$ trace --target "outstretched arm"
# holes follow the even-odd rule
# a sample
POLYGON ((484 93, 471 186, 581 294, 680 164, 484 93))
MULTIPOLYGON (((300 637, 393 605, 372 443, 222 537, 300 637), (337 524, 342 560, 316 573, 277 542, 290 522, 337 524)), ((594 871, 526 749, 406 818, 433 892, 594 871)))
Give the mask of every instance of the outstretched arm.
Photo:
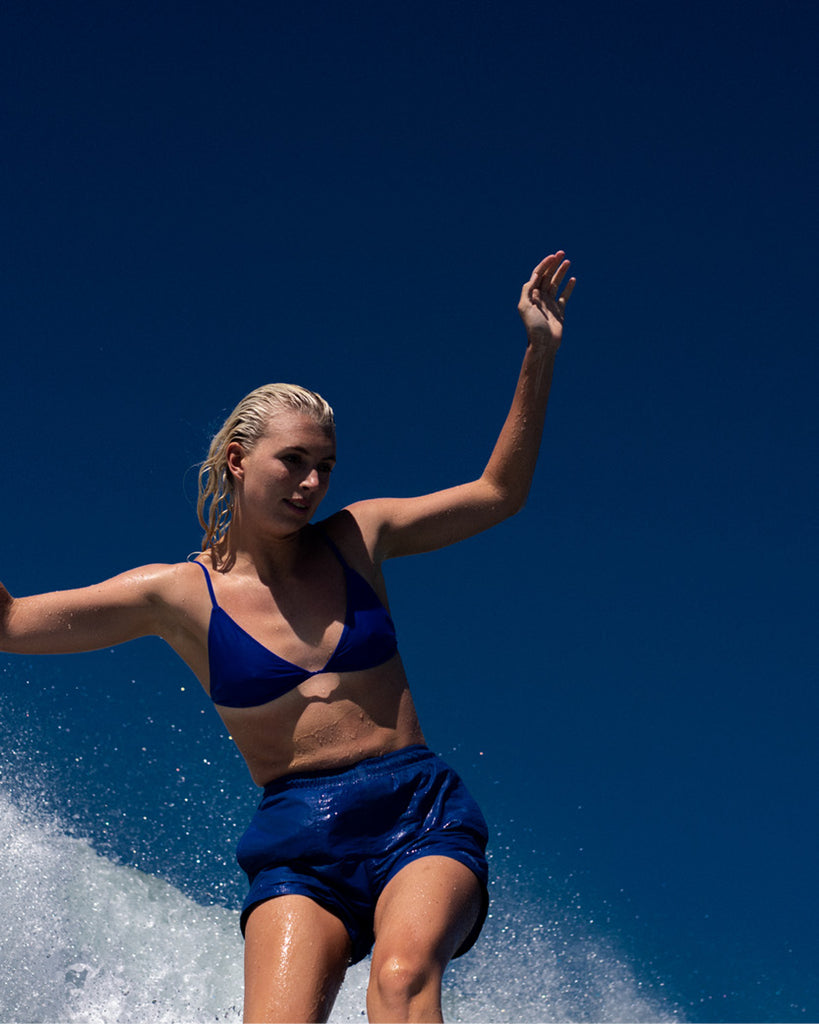
POLYGON ((512 405, 486 468, 477 480, 435 493, 408 499, 378 499, 355 504, 349 508, 360 527, 376 560, 430 550, 451 544, 488 528, 522 509, 529 491, 538 454, 557 350, 561 343, 566 305, 576 283, 573 277, 563 284, 569 265, 564 252, 558 251, 540 262, 522 289, 518 310, 527 332, 527 346, 512 405))
POLYGON ((115 645, 140 636, 163 633, 166 608, 165 594, 173 587, 176 566, 155 565, 132 570, 99 584, 83 588, 14 599, 0 583, 0 651, 27 654, 74 653, 115 645))

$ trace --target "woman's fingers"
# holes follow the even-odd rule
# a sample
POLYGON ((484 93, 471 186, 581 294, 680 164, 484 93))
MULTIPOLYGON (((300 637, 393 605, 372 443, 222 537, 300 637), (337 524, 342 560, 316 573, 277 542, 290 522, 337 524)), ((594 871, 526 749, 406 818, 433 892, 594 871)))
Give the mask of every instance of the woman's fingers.
POLYGON ((558 298, 558 292, 571 265, 569 260, 565 259, 565 252, 560 250, 542 259, 534 269, 529 279, 524 285, 522 291, 520 308, 522 313, 524 305, 540 306, 542 299, 554 305, 562 312, 573 290, 576 281, 573 277, 566 281, 562 294, 558 298))
POLYGON ((556 293, 570 265, 570 261, 565 259, 564 258, 552 275, 549 286, 549 290, 554 294, 556 293))
POLYGON ((571 277, 566 284, 562 294, 558 300, 558 302, 563 309, 571 295, 576 283, 576 278, 571 277))
POLYGON ((565 255, 563 251, 559 251, 546 257, 534 268, 529 281, 534 283, 538 286, 543 278, 548 278, 553 269, 565 255))

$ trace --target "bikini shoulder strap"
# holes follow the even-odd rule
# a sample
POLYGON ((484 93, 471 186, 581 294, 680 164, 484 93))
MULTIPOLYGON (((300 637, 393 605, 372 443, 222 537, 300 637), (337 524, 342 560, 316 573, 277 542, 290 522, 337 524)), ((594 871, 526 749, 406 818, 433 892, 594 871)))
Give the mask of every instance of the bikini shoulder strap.
POLYGON ((213 607, 215 608, 219 607, 214 592, 210 575, 206 567, 202 562, 197 561, 193 564, 197 564, 202 570, 205 576, 213 607))

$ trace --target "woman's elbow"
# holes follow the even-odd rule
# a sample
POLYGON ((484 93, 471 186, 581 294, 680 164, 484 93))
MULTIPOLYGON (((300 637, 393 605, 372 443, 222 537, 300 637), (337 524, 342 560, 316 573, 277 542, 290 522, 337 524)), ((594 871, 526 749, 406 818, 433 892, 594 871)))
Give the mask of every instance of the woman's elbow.
POLYGON ((518 488, 504 486, 487 481, 491 489, 492 496, 491 501, 492 511, 496 522, 501 522, 519 513, 525 506, 528 498, 529 488, 518 488))
POLYGON ((505 502, 503 508, 503 519, 511 518, 521 512, 524 508, 527 502, 528 496, 528 491, 522 494, 511 496, 505 502))

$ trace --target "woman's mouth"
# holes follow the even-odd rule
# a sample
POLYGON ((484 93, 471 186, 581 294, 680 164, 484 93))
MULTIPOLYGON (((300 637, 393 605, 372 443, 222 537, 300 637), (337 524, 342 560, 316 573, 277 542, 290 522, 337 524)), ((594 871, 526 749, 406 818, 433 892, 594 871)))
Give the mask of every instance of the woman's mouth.
POLYGON ((310 504, 300 499, 284 499, 285 503, 294 510, 300 513, 305 513, 310 511, 310 504))

